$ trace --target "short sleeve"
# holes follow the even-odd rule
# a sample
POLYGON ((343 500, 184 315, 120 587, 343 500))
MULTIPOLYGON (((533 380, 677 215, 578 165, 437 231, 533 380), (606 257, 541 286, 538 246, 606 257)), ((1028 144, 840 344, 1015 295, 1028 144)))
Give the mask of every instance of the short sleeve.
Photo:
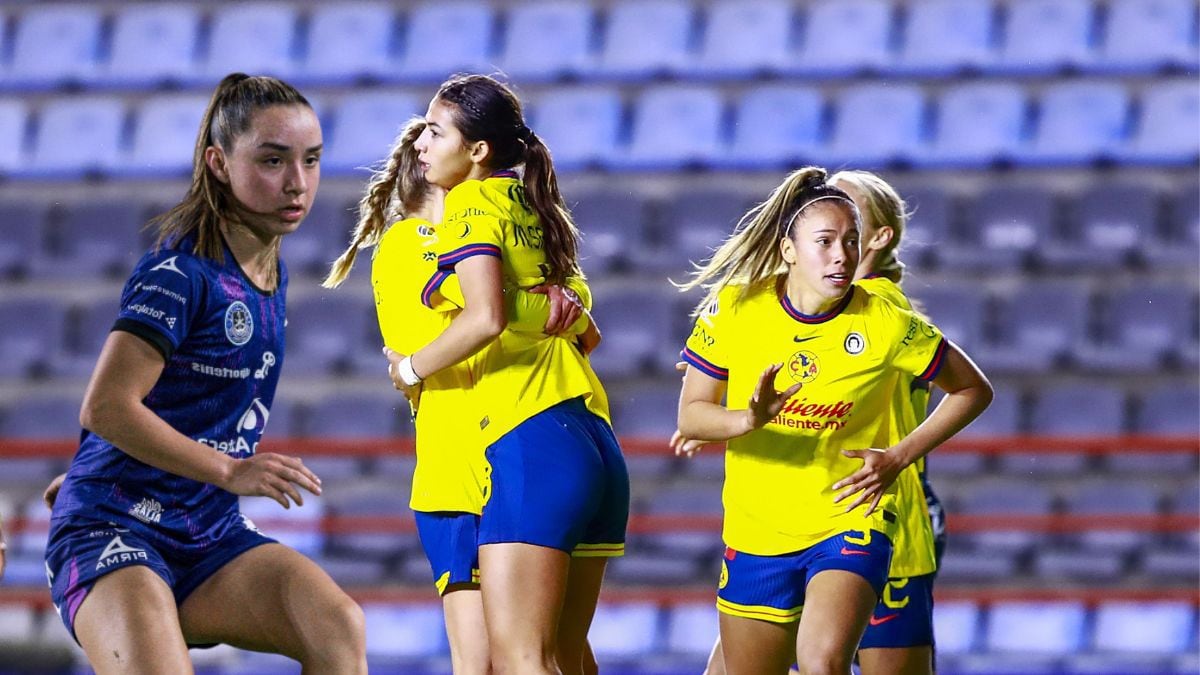
POLYGON ((150 343, 166 358, 170 357, 190 333, 194 317, 204 303, 204 284, 203 271, 193 258, 174 250, 164 250, 143 258, 123 289, 121 299, 121 309, 113 329, 131 333, 150 343))
POLYGON ((876 300, 877 316, 890 325, 892 333, 890 362, 899 370, 910 374, 919 380, 929 382, 936 378, 944 362, 948 344, 940 330, 917 313, 897 306, 886 301, 876 300))
POLYGON ((504 239, 501 215, 496 206, 483 195, 483 181, 471 180, 458 185, 447 194, 444 210, 445 218, 437 230, 445 235, 441 240, 441 253, 438 259, 438 271, 451 272, 459 262, 478 255, 487 255, 500 258, 504 239))
POLYGON ((717 301, 705 308, 697 320, 681 354, 682 360, 714 379, 728 380, 727 338, 727 328, 731 323, 730 318, 736 288, 725 288, 719 295, 717 301))

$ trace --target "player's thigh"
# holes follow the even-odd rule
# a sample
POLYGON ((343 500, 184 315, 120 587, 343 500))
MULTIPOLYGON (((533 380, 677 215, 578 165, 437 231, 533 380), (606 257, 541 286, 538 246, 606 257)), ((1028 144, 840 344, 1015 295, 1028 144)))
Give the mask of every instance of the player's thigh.
POLYGON ((872 648, 859 650, 858 655, 860 669, 863 675, 933 675, 933 655, 931 646, 924 646, 897 648, 872 648))
POLYGON ((865 578, 853 572, 837 569, 828 569, 815 574, 806 586, 806 601, 800 618, 796 646, 797 656, 801 661, 810 658, 820 661, 827 661, 832 658, 849 664, 865 629, 878 598, 877 592, 865 578))
POLYGON ((169 675, 193 672, 180 625, 174 595, 163 579, 148 567, 136 565, 119 569, 98 579, 76 612, 74 624, 76 635, 92 666, 99 675, 136 673, 169 675))
POLYGON ((793 659, 797 624, 794 620, 785 624, 737 616, 722 612, 719 617, 720 639, 725 671, 728 675, 785 675, 793 659))
POLYGON ((546 649, 552 649, 557 636, 557 624, 560 617, 566 591, 570 559, 567 553, 553 548, 520 543, 503 543, 479 546, 481 585, 485 614, 492 650, 506 649, 516 644, 527 646, 537 644, 546 649))
POLYGON ((454 671, 458 675, 482 674, 488 672, 490 655, 481 593, 477 584, 451 584, 443 596, 443 608, 448 639, 450 645, 454 671))
POLYGON ((324 638, 320 633, 332 626, 361 622, 361 610, 322 569, 306 557, 284 545, 272 543, 250 549, 233 559, 205 581, 180 606, 180 620, 186 637, 191 644, 224 643, 251 650, 279 653, 298 658, 314 643, 324 638))

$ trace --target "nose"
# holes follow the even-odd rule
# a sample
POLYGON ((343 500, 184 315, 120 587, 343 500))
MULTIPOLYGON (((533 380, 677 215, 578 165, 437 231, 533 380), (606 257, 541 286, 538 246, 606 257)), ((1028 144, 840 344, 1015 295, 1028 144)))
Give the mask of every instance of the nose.
POLYGON ((307 177, 305 168, 301 162, 295 162, 290 165, 285 177, 284 190, 287 194, 299 196, 307 192, 307 177))

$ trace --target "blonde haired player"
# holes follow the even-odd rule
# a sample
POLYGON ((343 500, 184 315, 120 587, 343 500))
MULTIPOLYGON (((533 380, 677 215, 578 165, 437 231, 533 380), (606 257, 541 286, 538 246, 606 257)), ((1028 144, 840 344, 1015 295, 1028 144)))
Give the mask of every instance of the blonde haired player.
POLYGON ((727 673, 785 672, 794 655, 802 673, 848 673, 856 647, 885 585, 898 518, 894 483, 900 472, 965 426, 991 402, 991 385, 962 352, 919 316, 851 285, 859 262, 859 215, 849 195, 827 182, 823 169, 811 167, 793 172, 765 203, 752 210, 686 288, 702 286, 709 291, 683 355, 688 363, 679 410, 679 431, 687 438, 727 440, 724 538, 727 546, 718 593, 724 662, 727 673), (890 444, 890 400, 900 373, 935 383, 948 393, 935 412, 903 440, 890 444))

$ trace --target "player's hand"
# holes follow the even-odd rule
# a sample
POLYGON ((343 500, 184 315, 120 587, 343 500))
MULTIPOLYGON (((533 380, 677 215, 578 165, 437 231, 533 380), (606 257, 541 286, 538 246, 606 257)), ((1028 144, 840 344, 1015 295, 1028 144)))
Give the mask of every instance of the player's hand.
POLYGON ((549 316, 542 332, 548 335, 560 335, 568 331, 585 310, 577 294, 571 289, 556 285, 541 284, 528 290, 532 293, 547 294, 549 301, 549 316))
POLYGON ((886 491, 896 479, 904 467, 894 454, 878 449, 862 449, 860 450, 841 450, 844 456, 863 460, 863 466, 851 475, 835 483, 832 488, 835 492, 841 490, 833 502, 838 503, 857 494, 855 498, 845 509, 846 514, 864 503, 868 503, 867 516, 875 510, 886 491))
POLYGON ((47 508, 52 510, 60 489, 66 477, 66 472, 56 476, 45 489, 43 493, 43 501, 47 508))
POLYGON ((421 387, 421 383, 409 386, 400 376, 396 367, 406 358, 406 355, 396 352, 387 347, 383 347, 383 352, 389 363, 387 372, 395 388, 399 391, 415 406, 419 403, 421 387))
POLYGON ((297 506, 303 506, 303 498, 299 487, 315 495, 321 495, 321 480, 305 466, 299 458, 275 453, 259 453, 242 460, 236 461, 231 475, 222 488, 237 495, 248 496, 264 496, 275 500, 287 510, 293 501, 297 506))
POLYGON ((602 341, 602 335, 596 323, 588 312, 588 325, 584 332, 579 335, 576 340, 579 347, 584 355, 588 355, 597 348, 602 341))
POLYGON ((761 375, 747 408, 748 422, 752 430, 763 427, 780 413, 785 403, 799 391, 802 385, 798 382, 782 392, 775 390, 774 383, 776 375, 783 367, 783 363, 776 363, 767 367, 761 375))
POLYGON ((709 442, 684 437, 678 429, 674 431, 670 441, 670 445, 673 449, 676 456, 684 456, 691 458, 705 446, 709 442))
POLYGON ((7 542, 3 530, 2 522, 0 522, 0 580, 2 580, 5 572, 7 559, 7 542))
POLYGON ((686 379, 686 374, 688 366, 688 363, 684 361, 679 361, 674 364, 674 369, 682 374, 681 380, 686 379))

